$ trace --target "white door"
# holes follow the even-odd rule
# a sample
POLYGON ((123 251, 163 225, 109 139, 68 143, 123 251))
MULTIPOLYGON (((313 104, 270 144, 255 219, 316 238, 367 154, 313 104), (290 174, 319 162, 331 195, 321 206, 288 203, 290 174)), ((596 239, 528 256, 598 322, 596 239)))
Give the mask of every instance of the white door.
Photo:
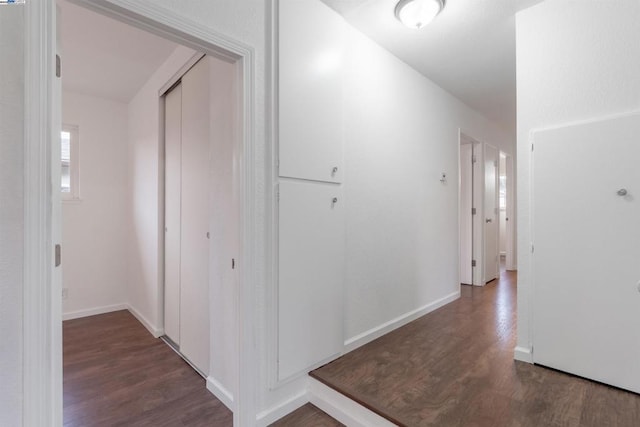
POLYGON ((345 240, 344 205, 341 186, 301 182, 281 181, 279 188, 279 294, 278 379, 284 380, 296 374, 302 373, 317 364, 343 351, 344 337, 343 303, 344 297, 345 240))
POLYGON ((497 148, 485 143, 484 148, 484 250, 484 282, 486 283, 498 277, 499 269, 499 234, 498 183, 498 166, 499 154, 497 148))
POLYGON ((178 85, 165 96, 165 222, 164 297, 164 331, 166 336, 172 340, 175 344, 180 345, 180 253, 181 219, 181 181, 182 95, 181 85, 178 85))
POLYGON ((331 182, 341 182, 343 175, 343 114, 342 89, 346 23, 342 17, 336 14, 326 5, 320 2, 304 0, 300 1, 285 1, 280 3, 279 30, 279 176, 331 182), (318 19, 306 19, 304 32, 298 32, 298 24, 301 16, 322 17, 318 19))
POLYGON ((636 392, 640 392, 640 341, 637 334, 640 320, 640 169, 637 162, 640 157, 640 115, 538 132, 534 135, 533 194, 532 216, 534 239, 533 267, 534 307, 534 362, 636 392))
POLYGON ((473 218, 472 214, 473 202, 473 166, 472 162, 473 156, 473 143, 467 143, 460 146, 460 282, 463 284, 473 284, 472 258, 473 252, 473 218))
POLYGON ((180 351, 201 371, 206 375, 209 371, 209 264, 209 225, 210 207, 209 200, 210 190, 209 176, 210 143, 209 130, 210 122, 209 107, 209 61, 201 60, 182 77, 182 152, 181 197, 181 247, 180 284, 181 288, 180 303, 180 351))

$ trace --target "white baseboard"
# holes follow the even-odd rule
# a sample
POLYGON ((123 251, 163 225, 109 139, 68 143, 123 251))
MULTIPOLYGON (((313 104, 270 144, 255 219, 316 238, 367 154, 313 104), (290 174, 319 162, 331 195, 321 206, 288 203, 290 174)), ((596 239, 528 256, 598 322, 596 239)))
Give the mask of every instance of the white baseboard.
POLYGON ((69 312, 64 313, 62 317, 63 321, 68 320, 76 319, 96 315, 108 313, 116 311, 127 310, 128 306, 125 304, 116 304, 112 305, 92 308, 88 309, 69 312))
POLYGON ((151 333, 154 338, 158 338, 164 335, 164 330, 156 328, 141 314, 134 308, 130 305, 127 304, 126 307, 133 316, 144 325, 146 329, 151 333))
POLYGON ((320 382, 310 377, 309 386, 309 396, 310 402, 340 422, 350 427, 395 427, 396 425, 370 410, 320 382))
POLYGON ((210 376, 208 376, 206 382, 207 389, 226 406, 230 411, 235 412, 234 401, 233 394, 214 378, 210 376))
POLYGON ((309 402, 309 397, 307 391, 305 391, 289 399, 274 407, 261 412, 256 416, 256 427, 266 427, 283 417, 294 411, 309 402))
POLYGON ((531 348, 530 348, 518 346, 514 348, 514 359, 520 361, 528 363, 533 364, 533 353, 531 348))
POLYGON ((400 327, 449 303, 454 301, 460 297, 460 290, 417 309, 400 316, 385 323, 362 333, 345 341, 345 346, 344 353, 351 351, 376 339, 400 327))

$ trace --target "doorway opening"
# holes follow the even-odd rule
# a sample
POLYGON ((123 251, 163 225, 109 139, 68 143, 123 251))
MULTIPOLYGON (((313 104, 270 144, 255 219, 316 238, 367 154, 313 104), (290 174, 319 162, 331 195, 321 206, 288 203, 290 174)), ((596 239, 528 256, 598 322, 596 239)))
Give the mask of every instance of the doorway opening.
POLYGON ((481 286, 499 278, 502 270, 515 270, 513 204, 515 199, 514 195, 513 160, 512 156, 487 143, 481 142, 460 131, 459 138, 460 143, 459 176, 459 234, 460 238, 459 271, 461 284, 481 286))
POLYGON ((484 243, 483 248, 484 270, 483 282, 488 283, 499 278, 500 274, 499 261, 499 181, 499 152, 497 148, 491 144, 485 143, 483 146, 483 162, 484 194, 483 206, 484 218, 483 231, 484 243))
POLYGON ((481 270, 482 248, 482 231, 479 220, 482 214, 481 203, 480 185, 483 181, 480 177, 480 171, 478 159, 481 154, 481 143, 460 131, 459 188, 459 216, 460 250, 459 259, 460 283, 464 285, 481 285, 481 270))
MULTIPOLYGON (((69 320, 126 310, 156 339, 166 334, 165 261, 167 257, 165 238, 168 228, 165 216, 168 207, 177 207, 182 219, 178 240, 184 249, 177 267, 180 283, 197 283, 197 293, 178 292, 176 299, 186 305, 178 322, 183 339, 178 339, 178 351, 206 380, 206 388, 236 415, 234 398, 239 392, 240 334, 238 297, 239 273, 235 260, 241 257, 242 182, 244 137, 243 64, 236 55, 226 54, 206 43, 185 44, 149 33, 139 28, 88 9, 84 3, 74 4, 60 0, 57 21, 60 29, 59 52, 63 66, 59 103, 63 128, 62 166, 54 164, 62 173, 61 239, 65 254, 62 279, 63 319, 69 320), (192 99, 173 120, 189 133, 181 137, 179 197, 166 205, 165 133, 167 118, 165 106, 169 89, 181 87, 180 101, 192 99), (198 79, 186 76, 197 68, 198 79), (188 144, 196 149, 183 150, 188 144)), ((148 376, 142 369, 137 374, 146 381, 148 376)), ((53 228, 61 227, 54 217, 53 228)))
POLYGON ((500 200, 499 204, 500 212, 500 244, 501 270, 507 270, 511 271, 516 270, 515 249, 515 214, 514 210, 515 196, 515 188, 514 181, 515 177, 514 170, 514 160, 512 156, 504 152, 500 152, 499 187, 499 194, 500 200))

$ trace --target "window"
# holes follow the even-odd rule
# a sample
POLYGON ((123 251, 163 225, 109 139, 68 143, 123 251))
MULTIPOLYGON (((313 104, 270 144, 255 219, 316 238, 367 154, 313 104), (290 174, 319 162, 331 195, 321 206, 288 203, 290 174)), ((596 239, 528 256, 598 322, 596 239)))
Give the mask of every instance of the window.
POLYGON ((79 151, 78 146, 78 128, 74 126, 64 125, 61 134, 61 191, 63 200, 79 200, 79 160, 78 155, 79 151))

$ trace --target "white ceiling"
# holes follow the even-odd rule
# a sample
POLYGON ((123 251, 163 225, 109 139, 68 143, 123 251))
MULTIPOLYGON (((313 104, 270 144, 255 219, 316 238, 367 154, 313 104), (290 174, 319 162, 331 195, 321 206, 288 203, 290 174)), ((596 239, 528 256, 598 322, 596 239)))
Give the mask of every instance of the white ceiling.
POLYGON ((128 103, 151 75, 168 57, 178 46, 174 43, 74 5, 66 1, 60 0, 61 16, 62 82, 64 89, 85 94, 92 95, 128 103))
MULTIPOLYGON (((349 23, 405 62, 484 115, 515 135, 516 88, 515 83, 515 13, 543 0, 447 0, 444 10, 432 23, 420 30, 407 29, 395 19, 394 10, 397 0, 322 0, 345 17, 349 23)), ((176 48, 176 44, 87 10, 63 0, 58 0, 62 14, 61 37, 63 60, 63 87, 68 90, 128 102, 151 75, 176 48)))
POLYGON ((394 10, 397 0, 321 0, 345 17, 349 23, 412 67, 515 136, 516 106, 515 32, 515 13, 543 0, 447 0, 444 10, 433 22, 420 30, 406 28, 395 19, 394 10))

